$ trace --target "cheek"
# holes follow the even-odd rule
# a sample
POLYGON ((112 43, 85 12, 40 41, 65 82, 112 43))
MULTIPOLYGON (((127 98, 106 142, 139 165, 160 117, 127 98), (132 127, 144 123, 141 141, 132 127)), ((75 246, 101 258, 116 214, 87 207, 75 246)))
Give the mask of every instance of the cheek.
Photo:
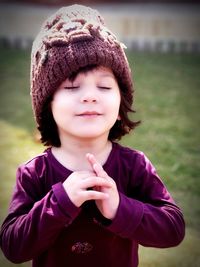
POLYGON ((63 114, 67 114, 67 109, 68 105, 67 104, 62 98, 58 97, 54 98, 51 104, 51 108, 53 116, 55 121, 60 120, 62 119, 63 115, 63 114))
POLYGON ((64 110, 63 111, 67 109, 70 105, 72 101, 71 102, 68 96, 67 98, 67 95, 61 92, 58 92, 54 97, 52 101, 51 108, 52 108, 52 112, 56 111, 60 111, 64 110))
POLYGON ((116 94, 112 96, 111 97, 109 102, 110 108, 111 108, 117 112, 119 112, 120 105, 121 101, 121 97, 120 94, 116 94))
POLYGON ((119 110, 120 110, 121 98, 119 95, 115 95, 111 97, 110 97, 107 103, 107 110, 111 120, 111 117, 114 123, 115 121, 120 119, 119 110))

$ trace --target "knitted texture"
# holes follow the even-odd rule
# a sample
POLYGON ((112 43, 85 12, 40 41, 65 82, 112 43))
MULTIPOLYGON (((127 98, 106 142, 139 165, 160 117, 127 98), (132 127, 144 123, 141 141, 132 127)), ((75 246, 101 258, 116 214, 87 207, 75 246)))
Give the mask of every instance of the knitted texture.
POLYGON ((63 81, 81 68, 90 65, 100 65, 111 68, 117 79, 120 83, 120 89, 125 93, 127 92, 129 96, 129 101, 132 101, 132 82, 130 68, 124 50, 125 46, 117 40, 116 36, 105 26, 102 16, 95 10, 85 6, 79 5, 71 5, 73 6, 64 7, 60 9, 48 19, 44 23, 38 35, 33 43, 31 58, 31 88, 32 104, 36 120, 39 126, 40 124, 41 113, 44 104, 47 100, 55 91, 63 81))

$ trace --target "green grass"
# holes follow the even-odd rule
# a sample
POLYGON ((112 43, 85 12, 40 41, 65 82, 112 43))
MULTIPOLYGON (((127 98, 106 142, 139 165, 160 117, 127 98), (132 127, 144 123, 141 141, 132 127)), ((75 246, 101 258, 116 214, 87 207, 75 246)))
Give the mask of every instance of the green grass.
MULTIPOLYGON (((123 139, 122 143, 143 151, 150 158, 177 202, 182 208, 185 216, 186 224, 186 236, 183 242, 177 248, 164 249, 140 248, 140 267, 177 267, 200 266, 200 254, 199 250, 200 232, 200 210, 199 206, 200 198, 200 166, 199 161, 200 157, 200 145, 199 141, 200 131, 199 101, 200 97, 200 55, 194 54, 166 54, 128 53, 134 76, 135 90, 135 108, 138 112, 132 116, 143 121, 142 124, 131 134, 123 139)), ((30 51, 25 51, 1 49, 0 56, 0 79, 1 83, 0 90, 0 164, 1 181, 0 186, 1 190, 0 197, 0 224, 6 215, 9 202, 15 181, 15 174, 17 166, 45 149, 34 140, 34 124, 29 93, 29 65, 30 51)), ((0 266, 7 267, 15 266, 7 261, 0 252, 0 266)), ((22 264, 21 266, 29 266, 29 264, 22 264)))

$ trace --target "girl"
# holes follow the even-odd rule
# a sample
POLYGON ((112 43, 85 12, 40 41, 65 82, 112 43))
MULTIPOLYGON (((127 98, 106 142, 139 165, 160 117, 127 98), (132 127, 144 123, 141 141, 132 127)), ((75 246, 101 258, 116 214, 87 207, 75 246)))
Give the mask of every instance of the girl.
POLYGON ((159 177, 151 163, 143 153, 120 145, 116 141, 139 124, 128 117, 133 101, 133 92, 130 68, 122 45, 110 31, 105 26, 102 18, 98 12, 88 7, 75 5, 61 9, 45 22, 33 45, 31 64, 31 91, 34 113, 41 135, 41 141, 49 147, 42 153, 19 167, 17 173, 17 180, 8 215, 1 228, 0 240, 1 248, 8 259, 15 263, 31 260, 34 267, 77 267, 81 266, 96 267, 134 267, 138 266, 138 245, 157 247, 161 248, 175 246, 181 242, 184 236, 184 222, 182 214, 159 177))

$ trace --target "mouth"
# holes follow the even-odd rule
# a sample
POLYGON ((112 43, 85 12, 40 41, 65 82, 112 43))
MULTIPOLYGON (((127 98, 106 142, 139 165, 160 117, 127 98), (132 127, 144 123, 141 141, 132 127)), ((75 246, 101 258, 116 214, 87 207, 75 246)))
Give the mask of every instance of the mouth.
POLYGON ((94 111, 87 111, 77 114, 77 116, 82 117, 95 117, 103 115, 102 114, 98 112, 94 111))

